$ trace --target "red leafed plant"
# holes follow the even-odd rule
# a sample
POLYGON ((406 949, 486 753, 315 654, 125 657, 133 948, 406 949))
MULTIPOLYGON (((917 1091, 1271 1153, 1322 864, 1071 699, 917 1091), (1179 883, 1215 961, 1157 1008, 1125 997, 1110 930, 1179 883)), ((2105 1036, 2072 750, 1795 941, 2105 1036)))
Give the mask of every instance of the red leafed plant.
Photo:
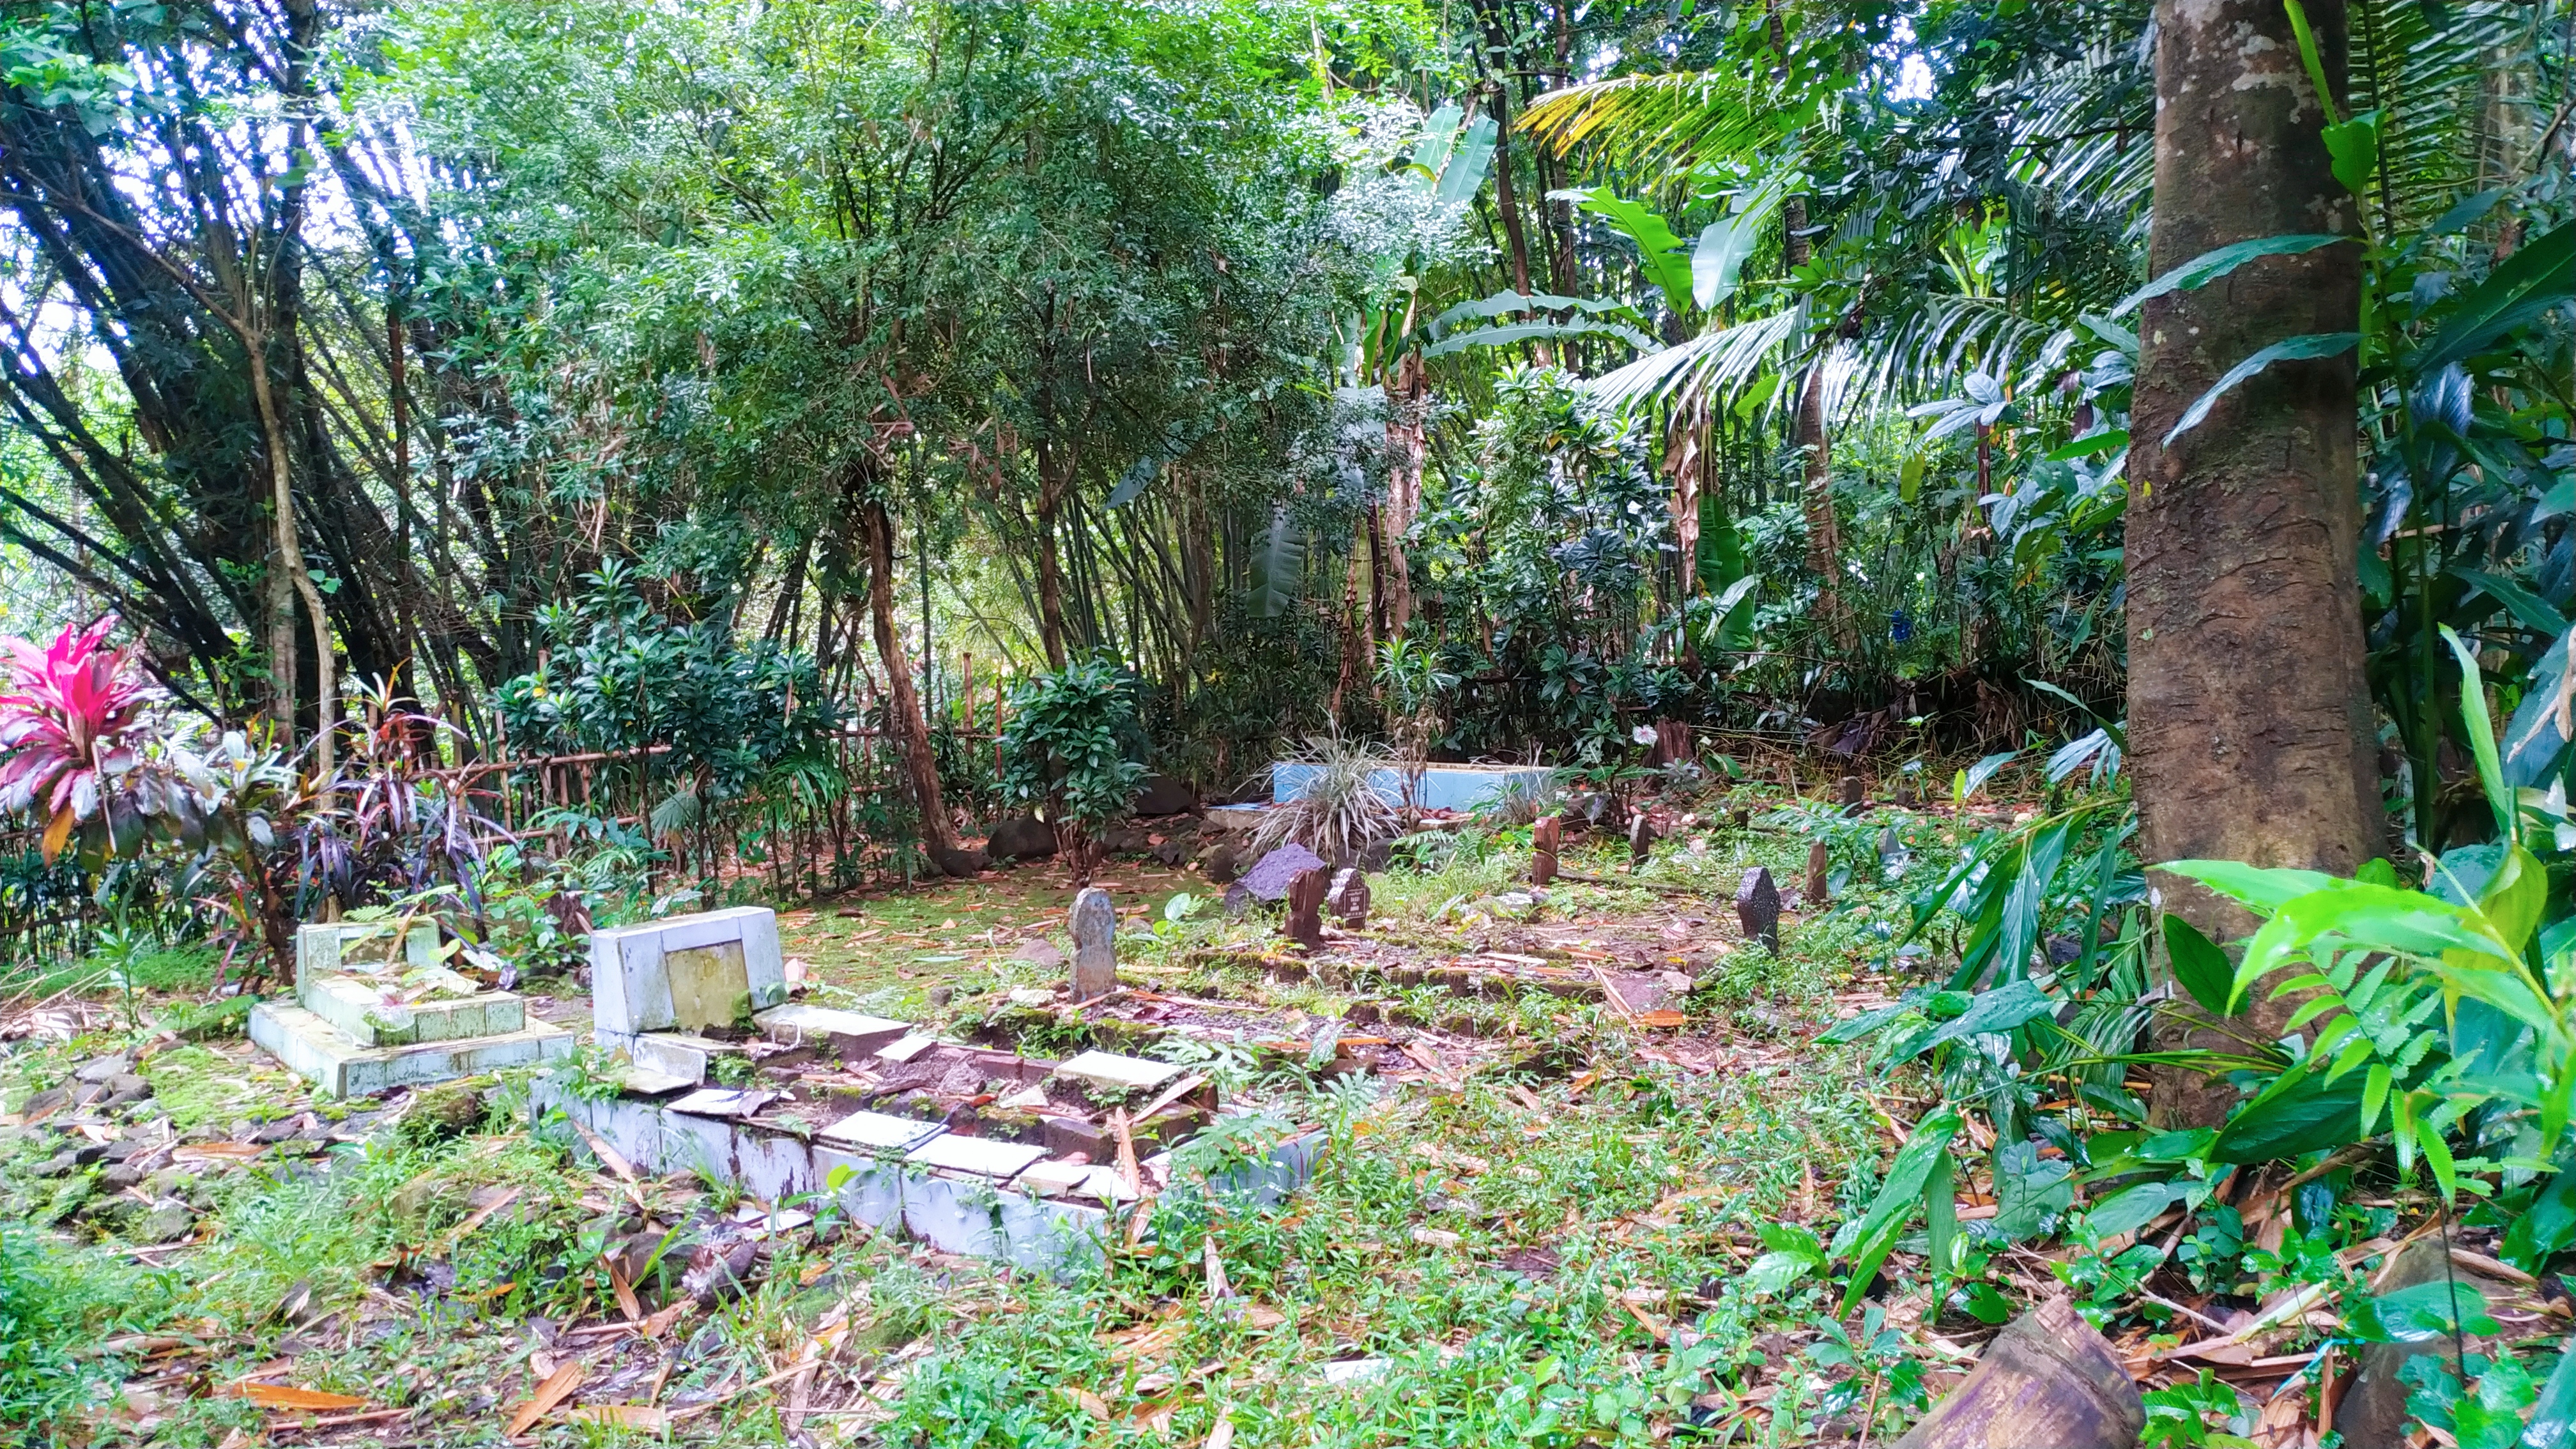
POLYGON ((66 626, 48 649, 21 638, 0 638, 13 692, 0 696, 0 811, 36 814, 44 823, 42 845, 48 863, 57 856, 75 829, 94 819, 110 827, 100 832, 111 854, 119 831, 108 820, 124 779, 144 763, 139 741, 133 738, 156 694, 134 662, 134 649, 107 647, 111 619, 103 618, 85 628, 66 626))

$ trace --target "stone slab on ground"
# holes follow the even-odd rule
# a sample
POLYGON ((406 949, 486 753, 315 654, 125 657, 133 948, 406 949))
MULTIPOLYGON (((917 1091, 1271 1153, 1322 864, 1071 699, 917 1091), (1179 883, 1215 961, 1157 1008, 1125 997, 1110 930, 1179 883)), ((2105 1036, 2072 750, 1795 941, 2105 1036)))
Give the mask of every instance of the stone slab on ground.
POLYGON ((1246 872, 1240 883, 1256 898, 1275 901, 1284 899, 1294 878, 1303 870, 1324 868, 1326 862, 1304 846, 1290 843, 1268 852, 1246 872))
POLYGON ((681 1078, 693 1085, 705 1081, 716 1057, 745 1055, 743 1045, 685 1033, 659 1032, 624 1035, 601 1030, 594 1032, 595 1043, 602 1048, 624 1053, 636 1069, 669 1077, 681 1078))
POLYGON ((538 1019, 513 1032, 474 1038, 377 1047, 359 1044, 307 1009, 284 1002, 262 1002, 253 1008, 248 1023, 251 1041, 313 1084, 321 1094, 340 1097, 371 1096, 399 1087, 450 1080, 511 1066, 528 1065, 568 1055, 574 1043, 574 1033, 538 1019))
POLYGON ((632 926, 593 931, 591 941, 595 1023, 601 1031, 623 1035, 674 1030, 702 1031, 785 1003, 786 986, 775 913, 765 907, 744 907, 668 918, 632 926))
POLYGON ((1173 1064, 1125 1056, 1097 1050, 1087 1050, 1057 1065, 1053 1074, 1089 1085, 1117 1090, 1150 1091, 1165 1085, 1184 1070, 1173 1064))
POLYGON ((754 1021, 771 1040, 795 1047, 810 1043, 828 1043, 845 1057, 869 1054, 910 1034, 913 1028, 907 1023, 852 1011, 795 1002, 756 1013, 754 1021))
POLYGON ((942 1124, 863 1110, 855 1112, 822 1128, 819 1135, 833 1143, 854 1149, 875 1151, 897 1156, 908 1153, 945 1130, 942 1124))
POLYGON ((1047 1155, 1044 1148, 944 1132, 922 1144, 907 1155, 906 1161, 918 1166, 961 1172, 1005 1182, 1047 1155))

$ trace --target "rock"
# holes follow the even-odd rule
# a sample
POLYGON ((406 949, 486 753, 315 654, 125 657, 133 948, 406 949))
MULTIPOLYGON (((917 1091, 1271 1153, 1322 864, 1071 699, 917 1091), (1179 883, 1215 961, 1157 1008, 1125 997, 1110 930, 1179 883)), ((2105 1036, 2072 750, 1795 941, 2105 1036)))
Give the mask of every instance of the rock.
POLYGON ((1357 869, 1345 869, 1335 873, 1328 891, 1327 904, 1331 912, 1346 929, 1362 929, 1366 926, 1371 904, 1371 892, 1363 873, 1357 869))
POLYGON ((152 1095, 154 1089, 148 1079, 130 1073, 114 1076, 108 1080, 108 1093, 95 1104, 95 1110, 102 1112, 114 1112, 152 1095))
POLYGON ((1057 845, 1053 830, 1034 816, 1006 817, 993 827, 985 846, 988 857, 994 860, 1019 860, 1048 858, 1056 853, 1057 845))
POLYGON ((1145 777, 1133 806, 1133 813, 1141 817, 1152 817, 1182 814, 1193 810, 1197 803, 1196 791, 1186 782, 1164 774, 1154 774, 1145 777))
POLYGON ((1392 865, 1393 840, 1380 839, 1367 842, 1359 850, 1356 861, 1357 868, 1366 873, 1382 873, 1392 865))
POLYGON ((1244 876, 1241 882, 1252 895, 1263 900, 1281 900, 1286 898, 1293 878, 1302 871, 1323 868, 1326 862, 1302 845, 1288 844, 1273 850, 1261 858, 1244 876))
POLYGON ((1830 850, 1825 841, 1820 839, 1811 843, 1806 869, 1802 903, 1804 909, 1815 910, 1829 903, 1831 898, 1829 876, 1831 860, 1830 850))
POLYGON ((1533 852, 1530 870, 1530 883, 1535 886, 1544 886, 1553 880, 1557 872, 1562 827, 1560 816, 1552 814, 1536 820, 1533 830, 1533 852))
POLYGON ((89 1060, 76 1069, 73 1075, 80 1083, 105 1084, 112 1078, 130 1074, 133 1062, 129 1055, 118 1054, 89 1060))
POLYGON ((1641 810, 1632 816, 1628 833, 1628 840, 1631 853, 1630 871, 1632 875, 1641 871, 1649 862, 1653 847, 1658 837, 1647 814, 1641 810))
POLYGON ((952 878, 969 878, 990 867, 991 861, 988 851, 973 848, 934 851, 935 862, 944 874, 952 878))
POLYGON ((418 1091, 397 1130, 404 1141, 420 1146, 466 1133, 482 1123, 487 1108, 484 1089, 471 1081, 444 1083, 418 1091))
POLYGON ((1061 970, 1067 966, 1068 960, 1064 952, 1045 938, 1031 938, 1023 943, 1014 953, 1014 959, 1031 963, 1047 970, 1061 970))
POLYGON ((102 1191, 122 1192, 126 1189, 140 1184, 148 1174, 141 1168, 129 1162, 113 1163, 101 1171, 97 1182, 102 1191))
MULTIPOLYGON (((2139 1391, 2110 1345, 2075 1312, 2068 1299, 2058 1296, 2014 1320, 1990 1344, 1969 1377, 1897 1442, 1894 1449, 2005 1449, 2009 1446, 2052 1446, 2056 1449, 2135 1449, 2147 1420, 2139 1391)), ((2395 1438, 2372 1440, 2346 1436, 2347 1444, 2396 1443, 2395 1438)))
POLYGON ((1107 891, 1091 886, 1078 893, 1068 916, 1074 947, 1071 975, 1073 1001, 1082 1002, 1117 990, 1115 949, 1116 911, 1107 891))
POLYGON ((1917 804, 1917 792, 1913 777, 1909 775, 1900 778, 1895 788, 1895 801, 1901 807, 1912 807, 1917 804))
MULTIPOLYGON (((2358 1347, 2355 1369, 2335 1412, 2334 1425, 2349 1446, 2404 1443, 2415 1421, 2406 1408, 2412 1385, 2401 1375, 2410 1359, 2433 1353, 2456 1380, 2460 1370, 2453 1335, 2444 1333, 2411 1341, 2367 1344, 2358 1347)), ((2517 1296, 2514 1285, 2481 1274, 2474 1259, 2453 1256, 2443 1237, 2436 1235, 2411 1242, 2382 1270, 2374 1286, 2381 1296, 2447 1279, 2455 1285, 2451 1319, 2462 1323, 2492 1306, 2499 1306, 2517 1296)), ((2469 1353, 2491 1353, 2492 1347, 2472 1331, 2466 1337, 2469 1353)))
POLYGON ((1150 847, 1151 839, 1147 832, 1132 826, 1123 826, 1110 829, 1099 840, 1104 851, 1119 854, 1136 854, 1144 852, 1150 847))
POLYGON ((1322 946, 1321 912, 1329 884, 1328 872, 1320 864, 1297 872, 1291 880, 1286 895, 1288 911, 1283 933, 1291 940, 1311 950, 1322 946))
POLYGON ((1077 1153, 1084 1154, 1089 1161, 1096 1163, 1107 1161, 1111 1149, 1101 1128, 1082 1118, 1050 1115, 1043 1118, 1043 1144, 1051 1157, 1064 1157, 1077 1153))
POLYGON ((1211 884, 1226 885, 1238 880, 1242 872, 1240 856, 1234 846, 1220 842, 1202 856, 1198 869, 1211 884))
POLYGON ((1775 956, 1779 949, 1778 927, 1781 910, 1780 894, 1767 868, 1757 866, 1745 872, 1736 895, 1736 912, 1744 936, 1747 941, 1760 940, 1775 956))
POLYGON ((175 1199, 164 1199, 156 1202, 131 1225, 130 1236, 147 1243, 162 1243, 174 1241, 186 1236, 194 1225, 195 1213, 186 1203, 175 1199))
POLYGON ((1157 862, 1169 868, 1178 868, 1187 859, 1188 853, 1186 846, 1178 840, 1166 840, 1151 847, 1149 853, 1157 862))
POLYGON ((1855 813, 1866 804, 1866 783, 1861 775, 1849 774, 1840 778, 1838 789, 1838 801, 1849 812, 1855 813))
POLYGON ((42 1162, 32 1169, 34 1175, 48 1178, 65 1176, 82 1167, 97 1161, 104 1155, 104 1145, 84 1142, 68 1147, 42 1162))
POLYGON ((1228 919, 1239 919, 1246 915, 1252 908, 1255 899, 1248 887, 1237 881, 1228 887, 1223 900, 1224 913, 1228 919))
POLYGON ((931 987, 927 994, 929 1004, 935 1009, 944 1009, 954 1000, 954 988, 945 984, 931 987))

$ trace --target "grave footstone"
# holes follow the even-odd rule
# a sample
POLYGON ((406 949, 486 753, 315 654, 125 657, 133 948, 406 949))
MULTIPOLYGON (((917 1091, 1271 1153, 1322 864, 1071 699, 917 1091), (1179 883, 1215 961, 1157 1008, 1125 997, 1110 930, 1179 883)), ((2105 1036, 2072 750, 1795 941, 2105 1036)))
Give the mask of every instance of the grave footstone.
POLYGON ((1756 866, 1745 873, 1736 896, 1736 912, 1746 940, 1760 940, 1775 956, 1779 949, 1778 927, 1781 908, 1780 894, 1767 868, 1756 866))
POLYGON ((1228 886, 1223 899, 1224 912, 1228 919, 1240 919, 1250 912, 1255 899, 1248 887, 1238 881, 1228 886))
POLYGON ((1866 785, 1863 777, 1857 774, 1848 774, 1840 778, 1838 792, 1839 803, 1848 811, 1855 812, 1866 804, 1866 785))
POLYGON ((1261 858, 1243 877, 1241 882, 1256 898, 1275 901, 1287 897, 1293 877, 1304 870, 1324 868, 1325 861, 1303 845, 1289 844, 1273 850, 1261 858))
POLYGON ((1371 904, 1371 891, 1362 872, 1357 869, 1343 869, 1333 875, 1327 901, 1331 911, 1345 929, 1361 929, 1366 926, 1371 904))
POLYGON ((1901 777, 1895 789, 1895 802, 1901 807, 1913 807, 1917 802, 1917 790, 1912 776, 1901 777))
POLYGON ((1557 874, 1562 828, 1560 816, 1552 814, 1538 819, 1533 830, 1533 852, 1529 880, 1534 886, 1551 883, 1557 874))
POLYGON ((1658 837, 1648 816, 1641 810, 1632 817, 1628 833, 1628 841, 1631 854, 1630 871, 1632 875, 1642 871, 1649 862, 1653 847, 1658 837))
POLYGON ((1291 879, 1286 895, 1288 912, 1283 931, 1288 938, 1310 949, 1322 946, 1321 912, 1329 883, 1327 871, 1319 865, 1301 870, 1291 879))
POLYGON ((1091 886, 1078 893, 1071 909, 1069 923, 1074 945, 1071 978, 1073 1000, 1079 1002, 1107 994, 1117 989, 1114 942, 1117 916, 1109 894, 1103 889, 1091 886))
POLYGON ((1807 861, 1802 902, 1802 908, 1811 911, 1822 907, 1830 902, 1829 874, 1831 859, 1829 846, 1821 839, 1811 843, 1807 861))

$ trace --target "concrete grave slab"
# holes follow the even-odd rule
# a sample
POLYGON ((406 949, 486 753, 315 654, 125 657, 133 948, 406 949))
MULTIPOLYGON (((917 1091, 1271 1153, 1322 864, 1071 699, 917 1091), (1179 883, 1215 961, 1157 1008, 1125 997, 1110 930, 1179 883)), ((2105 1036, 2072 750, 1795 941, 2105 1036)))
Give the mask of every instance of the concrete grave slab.
POLYGON ((573 1032, 536 1020, 512 1032, 463 1039, 380 1046, 360 1044, 314 1013, 290 1002, 260 1002, 251 1012, 248 1027, 252 1042, 313 1083, 320 1094, 340 1097, 373 1096, 395 1088, 456 1079, 509 1066, 527 1065, 566 1056, 575 1044, 573 1032))
POLYGON ((848 1148, 897 1156, 909 1153, 933 1137, 945 1131, 942 1124, 869 1111, 859 1111, 821 1128, 819 1135, 831 1143, 848 1148))
POLYGON ((997 1211, 1001 1195, 987 1178, 961 1180, 934 1175, 907 1178, 904 1189, 903 1224, 908 1233, 938 1250, 952 1254, 991 1258, 1004 1256, 1005 1245, 999 1227, 997 1211))
POLYGON ((368 979, 335 972, 308 976, 298 992, 298 1003, 362 1046, 386 1046, 502 1035, 525 1028, 527 1020, 523 999, 513 992, 477 990, 471 980, 432 966, 428 971, 448 980, 436 983, 451 993, 402 1003, 386 1002, 384 989, 368 979))
POLYGON ((801 1046, 808 1043, 829 1044, 844 1057, 868 1055, 911 1034, 913 1028, 907 1023, 857 1012, 793 1002, 756 1013, 754 1021, 768 1038, 789 1046, 801 1046))
POLYGON ((1163 1086, 1184 1070, 1176 1065, 1088 1049, 1055 1067, 1055 1075, 1075 1080, 1090 1086, 1129 1091, 1151 1091, 1163 1086))
MULTIPOLYGON (((296 941, 295 983, 299 996, 308 980, 343 972, 354 966, 381 966, 393 960, 396 921, 342 922, 299 924, 296 941)), ((414 923, 402 942, 401 959, 410 968, 430 968, 439 965, 437 926, 432 922, 414 923)))
POLYGON ((1044 1148, 945 1133, 926 1141, 907 1155, 906 1161, 916 1166, 963 1172, 1004 1182, 1046 1156, 1044 1148))
POLYGON ((716 1057, 745 1055, 743 1045, 675 1032, 658 1032, 624 1035, 598 1030, 593 1035, 598 1046, 625 1053, 636 1069, 682 1078, 693 1084, 706 1081, 716 1057))
POLYGON ((745 907, 666 918, 633 926, 594 931, 591 937, 595 1023, 601 1031, 622 1035, 725 1026, 786 1002, 786 987, 775 914, 765 907, 745 907))

